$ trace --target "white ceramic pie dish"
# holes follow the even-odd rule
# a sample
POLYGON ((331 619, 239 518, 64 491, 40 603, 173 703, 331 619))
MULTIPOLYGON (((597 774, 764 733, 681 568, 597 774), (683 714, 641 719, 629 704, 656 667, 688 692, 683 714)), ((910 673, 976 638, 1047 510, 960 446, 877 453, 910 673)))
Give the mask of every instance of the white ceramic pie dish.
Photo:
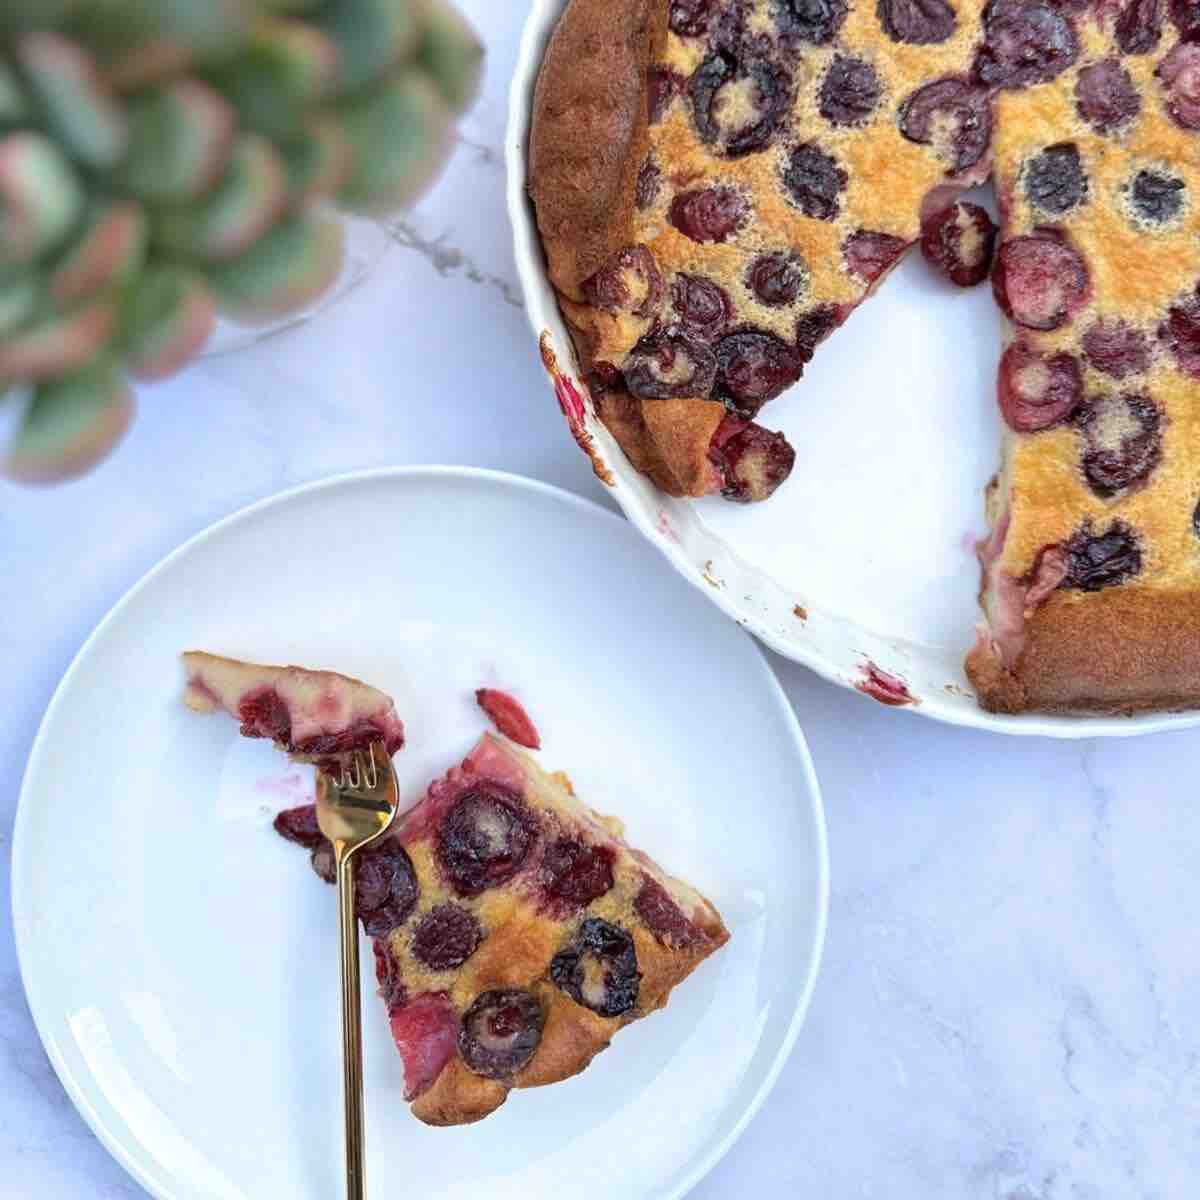
MULTIPOLYGON (((994 399, 994 372, 1000 349, 999 318, 987 285, 963 293, 935 278, 914 253, 818 352, 802 380, 763 411, 763 423, 786 432, 798 455, 792 477, 767 503, 742 507, 711 496, 699 501, 668 498, 634 469, 586 404, 584 420, 597 470, 631 521, 687 579, 771 648, 845 687, 865 685, 868 663, 902 680, 917 703, 904 706, 946 722, 1013 733, 1066 737, 1121 736, 1197 725, 1200 713, 1153 713, 1135 717, 990 714, 979 708, 961 665, 977 624, 979 573, 972 542, 984 532, 983 488, 999 463, 1000 426, 994 399)), ((527 137, 535 82, 545 45, 567 0, 531 0, 511 90, 507 143, 508 199, 518 268, 530 324, 547 352, 576 386, 573 351, 547 277, 533 212, 525 190, 527 137)))

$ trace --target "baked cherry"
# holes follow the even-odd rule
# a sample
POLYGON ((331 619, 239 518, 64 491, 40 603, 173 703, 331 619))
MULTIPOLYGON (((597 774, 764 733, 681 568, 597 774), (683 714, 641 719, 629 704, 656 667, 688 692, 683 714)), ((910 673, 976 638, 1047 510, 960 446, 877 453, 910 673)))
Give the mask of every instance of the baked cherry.
POLYGON ((795 252, 777 252, 760 256, 752 262, 746 273, 746 284, 759 302, 768 307, 784 307, 793 303, 804 293, 807 287, 809 274, 804 260, 795 252))
POLYGON ((1164 0, 1126 0, 1124 7, 1118 12, 1114 31, 1118 45, 1124 53, 1134 55, 1147 53, 1157 46, 1161 37, 1163 17, 1164 0))
POLYGON ((1082 373, 1076 357, 1064 352, 1042 355, 1019 341, 1007 347, 1001 358, 998 373, 998 398, 1002 416, 1010 428, 1020 433, 1030 433, 1051 427, 1064 421, 1076 410, 1082 398, 1082 373))
POLYGON ((791 106, 791 83, 786 71, 767 59, 726 53, 711 54, 697 67, 688 84, 695 124, 702 141, 728 157, 739 157, 765 148, 791 106))
POLYGON ((686 948, 703 938, 701 932, 684 914, 668 891, 656 880, 646 874, 634 903, 634 911, 657 939, 672 948, 686 948))
POLYGON ((843 244, 843 252, 847 267, 851 274, 870 284, 883 275, 903 254, 910 244, 900 237, 882 232, 859 230, 849 236, 843 244))
POLYGON ((655 330, 638 341, 625 360, 623 371, 626 385, 631 393, 641 399, 706 397, 711 390, 717 371, 717 363, 713 351, 701 338, 680 323, 655 330))
POLYGON ((785 41, 794 41, 816 45, 827 45, 833 41, 845 19, 848 9, 846 0, 772 0, 777 27, 785 41))
POLYGON ((614 853, 609 847, 592 845, 577 838, 563 836, 551 842, 544 852, 541 869, 544 890, 549 899, 577 906, 586 906, 611 890, 614 882, 614 853))
POLYGON ((707 30, 713 4, 713 0, 671 0, 669 12, 669 26, 672 32, 680 36, 695 37, 703 35, 707 30))
POLYGON ((925 218, 922 224, 921 250, 927 262, 952 282, 961 287, 974 286, 986 278, 991 267, 997 230, 988 213, 976 204, 960 201, 925 218))
POLYGON ((650 68, 647 77, 647 89, 648 119, 650 124, 656 124, 661 121, 675 97, 682 93, 686 81, 683 75, 666 66, 659 65, 650 68))
POLYGON ((680 273, 673 282, 671 289, 671 301, 680 323, 689 331, 708 341, 715 340, 725 329, 732 315, 732 305, 726 292, 713 281, 702 276, 680 273))
POLYGON ((663 281, 652 252, 645 245, 633 245, 620 250, 604 266, 583 282, 582 289, 589 302, 594 306, 609 312, 627 312, 644 317, 651 315, 662 299, 663 281))
POLYGON ((1155 73, 1164 88, 1167 109, 1173 120, 1183 128, 1191 130, 1200 129, 1200 45, 1189 42, 1178 44, 1161 60, 1155 73))
POLYGON ((973 69, 975 78, 985 85, 1011 89, 1047 82, 1060 74, 1075 62, 1079 54, 1079 43, 1070 19, 1061 10, 1042 0, 990 0, 983 12, 984 41, 977 53, 973 69))
POLYGON ((764 403, 776 397, 801 376, 805 360, 796 348, 769 332, 744 328, 724 336, 716 346, 717 371, 716 390, 718 395, 724 398, 743 416, 753 417, 764 403))
POLYGON ((285 746, 291 746, 291 716, 288 708, 273 687, 263 687, 244 696, 238 705, 238 715, 241 723, 240 732, 242 736, 250 738, 268 738, 285 746))
POLYGON ((1129 201, 1133 214, 1139 223, 1154 226, 1167 224, 1178 215, 1184 204, 1186 194, 1184 180, 1162 170, 1142 169, 1134 178, 1129 190, 1129 201))
POLYGON ((661 188, 662 180, 661 170, 654 161, 652 157, 648 156, 639 171, 635 186, 635 202, 638 210, 645 210, 651 207, 657 198, 661 188))
POLYGON ((404 1003, 407 997, 407 992, 400 973, 399 966, 391 953, 386 939, 381 937, 373 940, 372 944, 375 966, 376 978, 380 995, 389 1009, 404 1003))
POLYGON ((1077 420, 1084 439, 1082 466, 1085 478, 1093 492, 1104 499, 1145 480, 1161 458, 1162 420, 1158 406, 1143 393, 1094 396, 1078 413, 1077 420))
POLYGON ((441 993, 423 993, 409 1001, 392 1007, 389 1012, 391 1033, 402 1060, 405 1080, 404 1095, 406 1100, 412 1100, 430 1087, 453 1056, 461 1031, 458 1015, 448 996, 441 993))
POLYGON ((676 195, 669 209, 669 220, 681 233, 697 242, 724 242, 738 230, 749 216, 749 203, 741 192, 731 187, 718 185, 702 189, 687 190, 676 195))
POLYGON ((815 347, 829 335, 841 322, 842 318, 837 308, 832 305, 820 305, 804 314, 797 320, 795 342, 804 364, 811 360, 815 347))
POLYGON ((840 195, 848 183, 848 175, 834 158, 812 143, 803 143, 792 150, 783 170, 783 183, 788 196, 807 216, 824 220, 833 220, 840 210, 840 195))
POLYGON ((992 279, 994 294, 1002 310, 1018 324, 1038 330, 1055 330, 1069 321, 1088 299, 1090 288, 1088 272, 1080 254, 1061 236, 1050 229, 1015 238, 1002 243, 997 254, 992 279))
POLYGON ((1166 320, 1159 327, 1159 335, 1174 355, 1181 370, 1196 378, 1200 378, 1200 284, 1195 291, 1187 294, 1170 307, 1166 320))
POLYGON ((958 78, 948 77, 926 84, 907 97, 899 107, 899 128, 904 137, 915 143, 932 146, 947 167, 947 175, 959 174, 974 166, 982 159, 990 144, 992 128, 990 100, 986 91, 958 78))
POLYGON ((467 961, 483 940, 484 934, 479 921, 471 911, 457 904, 445 903, 435 907, 417 923, 412 940, 412 953, 417 960, 432 970, 442 971, 455 969, 467 961))
POLYGON ((550 976, 555 985, 577 1002, 603 1017, 619 1017, 636 1006, 641 975, 639 971, 635 945, 629 934, 619 927, 599 918, 586 918, 567 945, 555 955, 550 964, 550 976))
POLYGON ((315 804, 308 804, 280 812, 275 818, 273 823, 275 831, 286 839, 311 850, 326 840, 318 827, 315 804))
POLYGON ((1082 166, 1077 146, 1068 142, 1049 146, 1034 156, 1026 163, 1023 175, 1025 191, 1030 204, 1046 213, 1057 216, 1070 210, 1083 202, 1087 195, 1088 185, 1082 166))
POLYGON ((710 456, 722 477, 721 494, 725 499, 740 503, 758 502, 766 499, 790 476, 795 460, 795 451, 782 433, 770 431, 757 424, 726 415, 714 436, 710 456))
POLYGON ((1116 379, 1145 371, 1149 365, 1150 347, 1145 335, 1119 319, 1107 318, 1095 321, 1083 335, 1082 346, 1085 358, 1092 367, 1116 379))
POLYGON ((1122 583, 1141 572, 1142 556, 1138 537, 1132 528, 1122 520, 1116 519, 1101 533, 1095 532, 1089 520, 1063 545, 1067 555, 1067 574, 1062 586, 1091 592, 1122 583))
POLYGON ((954 32, 956 21, 954 10, 943 0, 877 0, 877 16, 884 30, 893 41, 921 45, 936 44, 947 40, 954 32))
POLYGON ((466 1065, 476 1074, 493 1079, 509 1079, 528 1064, 539 1046, 545 1022, 542 1006, 530 992, 514 988, 489 990, 480 995, 463 1015, 458 1040, 459 1051, 466 1065))
POLYGON ((1117 59, 1110 58, 1084 67, 1079 72, 1075 87, 1076 108, 1080 116, 1099 133, 1108 133, 1118 129, 1136 116, 1140 109, 1141 101, 1129 73, 1117 59))
POLYGON ((380 937, 403 924, 415 906, 418 895, 418 883, 412 863, 405 849, 394 839, 386 839, 360 850, 355 858, 355 878, 356 882, 355 909, 367 934, 373 937, 380 937))
POLYGON ((883 86, 874 67, 862 59, 837 53, 826 73, 818 94, 819 113, 835 126, 858 126, 866 123, 878 105, 883 86))
POLYGON ((1178 31, 1182 42, 1194 42, 1200 39, 1200 5, 1194 0, 1170 0, 1169 7, 1170 16, 1178 31))
POLYGON ((518 795, 496 781, 480 780, 469 787, 444 815, 437 834, 436 854, 442 870, 459 896, 472 896, 505 882, 520 870, 536 838, 536 819, 518 795))

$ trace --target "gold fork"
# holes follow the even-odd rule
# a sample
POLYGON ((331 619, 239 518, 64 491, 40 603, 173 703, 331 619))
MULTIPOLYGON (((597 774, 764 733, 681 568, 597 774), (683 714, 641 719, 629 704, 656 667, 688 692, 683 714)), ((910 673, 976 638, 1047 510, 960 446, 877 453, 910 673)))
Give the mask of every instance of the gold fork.
POLYGON ((334 847, 337 880, 343 1055, 346 1193, 348 1200, 364 1200, 364 1189, 362 1057, 358 933, 355 915, 355 880, 353 855, 382 836, 389 828, 399 807, 395 772, 383 741, 372 743, 366 752, 355 751, 343 764, 339 780, 318 771, 316 807, 318 826, 334 847))

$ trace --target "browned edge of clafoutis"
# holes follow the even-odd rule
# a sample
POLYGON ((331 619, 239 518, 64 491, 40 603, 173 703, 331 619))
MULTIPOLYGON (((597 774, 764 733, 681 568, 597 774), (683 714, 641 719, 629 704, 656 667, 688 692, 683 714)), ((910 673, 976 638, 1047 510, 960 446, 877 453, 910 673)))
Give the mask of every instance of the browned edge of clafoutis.
MULTIPOLYGON (((618 252, 632 243, 637 175, 648 148, 648 70, 665 41, 668 4, 663 0, 571 0, 550 39, 536 83, 530 136, 528 190, 533 202, 551 282, 564 304, 559 307, 572 338, 582 379, 593 382, 593 332, 571 320, 569 305, 585 302, 582 284, 618 252)), ((713 489, 714 475, 707 453, 725 412, 723 404, 704 398, 640 401, 621 393, 596 404, 597 414, 635 467, 669 495, 702 495, 713 489)))
POLYGON ((1053 593, 1027 621, 1025 646, 1017 662, 1007 670, 985 646, 977 646, 967 658, 966 670, 981 705, 986 711, 1013 714, 1034 710, 1047 713, 1128 715, 1153 710, 1178 710, 1200 706, 1200 595, 1183 591, 1167 592, 1123 585, 1088 595, 1085 620, 1079 602, 1067 593, 1053 593))

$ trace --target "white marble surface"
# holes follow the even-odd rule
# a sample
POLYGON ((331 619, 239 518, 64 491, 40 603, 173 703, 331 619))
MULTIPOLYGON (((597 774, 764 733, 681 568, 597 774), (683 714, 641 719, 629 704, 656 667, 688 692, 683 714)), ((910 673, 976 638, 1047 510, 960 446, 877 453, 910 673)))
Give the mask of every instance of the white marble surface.
MULTIPOLYGON (((1200 762, 1200 733, 1087 744, 1013 740, 943 727, 824 684, 794 663, 774 662, 810 739, 828 806, 834 884, 827 952, 810 1017, 776 1090, 741 1141, 694 1196, 792 1195, 889 1200, 1190 1200, 1200 1189, 1200 969, 1196 965, 1200 815, 1193 775, 1200 762)), ((505 97, 522 7, 466 0, 492 51, 484 97, 465 125, 465 141, 443 181, 407 220, 380 271, 317 324, 228 358, 208 360, 177 380, 145 391, 137 424, 116 455, 84 481, 41 493, 0 485, 0 757, 9 767, 0 790, 0 842, 8 849, 20 772, 43 709, 74 652, 108 607, 160 556, 219 516, 294 483, 365 465, 428 462, 469 463, 521 472, 606 500, 556 415, 519 305, 502 199, 505 97)), ((27 1013, 7 923, 0 938, 0 1196, 93 1200, 141 1195, 78 1118, 49 1067, 27 1013)), ((7 912, 8 853, 0 877, 7 912)))

